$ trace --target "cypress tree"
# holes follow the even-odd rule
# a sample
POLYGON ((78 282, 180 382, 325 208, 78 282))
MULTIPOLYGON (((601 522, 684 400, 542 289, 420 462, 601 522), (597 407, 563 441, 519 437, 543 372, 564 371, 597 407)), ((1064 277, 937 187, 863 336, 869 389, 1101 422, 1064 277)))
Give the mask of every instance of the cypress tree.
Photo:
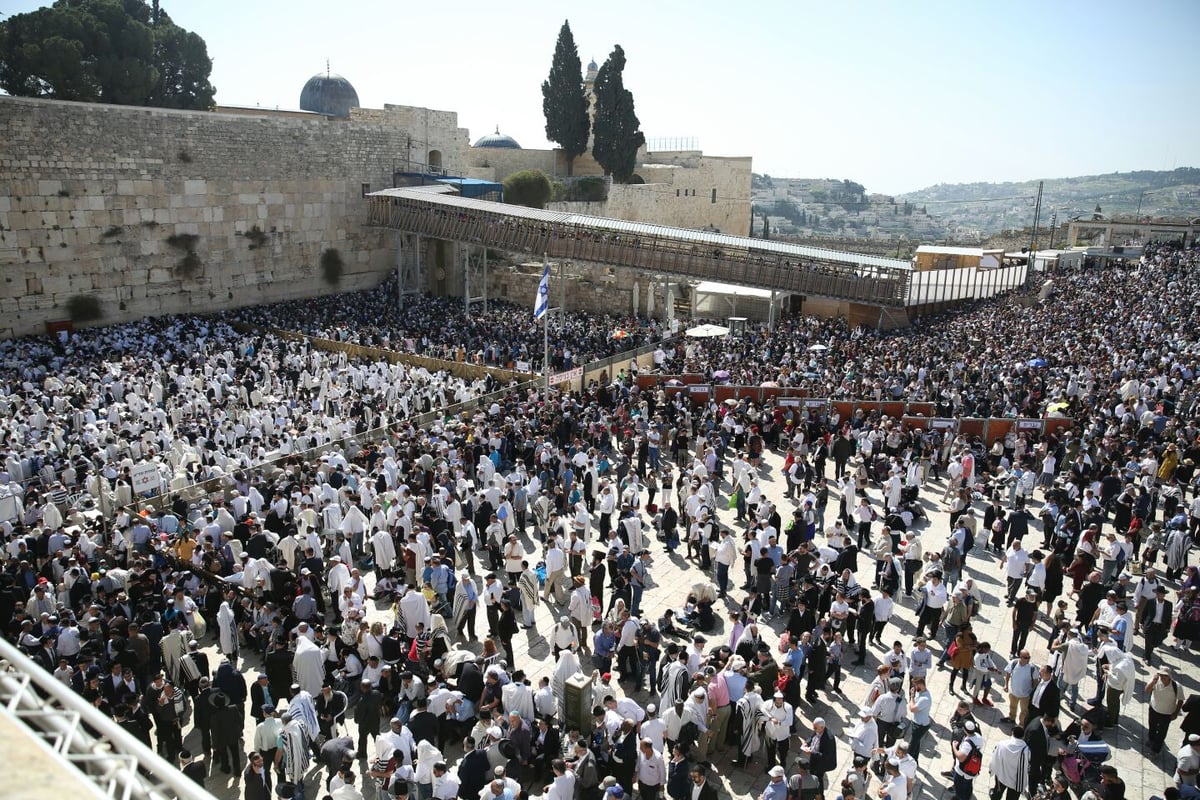
POLYGON ((624 88, 623 73, 626 61, 624 52, 620 45, 616 45, 613 51, 598 71, 594 88, 596 100, 593 134, 594 138, 593 153, 596 160, 617 183, 627 183, 632 178, 636 162, 637 151, 646 141, 635 112, 633 94, 624 88))
POLYGON ((567 175, 572 175, 574 158, 586 152, 589 134, 590 122, 588 115, 588 101, 583 88, 581 63, 568 20, 564 22, 559 34, 549 75, 542 85, 543 109, 546 122, 545 130, 548 140, 556 143, 563 149, 567 159, 567 175))

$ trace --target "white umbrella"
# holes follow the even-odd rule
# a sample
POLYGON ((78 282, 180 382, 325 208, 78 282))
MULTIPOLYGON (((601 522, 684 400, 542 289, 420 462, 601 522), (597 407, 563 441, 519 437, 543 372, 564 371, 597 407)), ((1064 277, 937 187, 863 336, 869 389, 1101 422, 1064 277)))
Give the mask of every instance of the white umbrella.
POLYGON ((807 350, 811 352, 820 352, 825 351, 829 348, 822 344, 815 344, 808 347, 807 350))
POLYGON ((705 338, 729 335, 729 328, 720 326, 713 324, 703 324, 686 330, 686 336, 696 338, 705 338))

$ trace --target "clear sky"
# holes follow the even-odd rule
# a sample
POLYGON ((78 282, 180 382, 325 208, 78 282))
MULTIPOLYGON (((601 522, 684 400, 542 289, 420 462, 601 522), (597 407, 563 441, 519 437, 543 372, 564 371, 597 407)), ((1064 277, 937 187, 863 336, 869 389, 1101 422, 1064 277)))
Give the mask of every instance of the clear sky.
MULTIPOLYGON (((618 42, 628 54, 625 78, 647 137, 692 137, 710 155, 752 155, 755 171, 783 177, 851 178, 878 192, 899 193, 937 183, 1019 180, 1130 170, 1200 166, 1200 0, 1101 0, 883 1, 863 0, 716 2, 712 0, 607 0, 584 4, 538 0, 423 2, 389 0, 161 0, 174 20, 207 40, 218 103, 296 108, 303 83, 326 64, 352 82, 366 108, 391 103, 455 110, 473 140, 498 126, 527 147, 546 147, 540 90, 564 16, 569 18, 584 66, 592 56, 600 63, 618 42)), ((15 13, 44 5, 36 0, 0 0, 0 12, 15 13)))

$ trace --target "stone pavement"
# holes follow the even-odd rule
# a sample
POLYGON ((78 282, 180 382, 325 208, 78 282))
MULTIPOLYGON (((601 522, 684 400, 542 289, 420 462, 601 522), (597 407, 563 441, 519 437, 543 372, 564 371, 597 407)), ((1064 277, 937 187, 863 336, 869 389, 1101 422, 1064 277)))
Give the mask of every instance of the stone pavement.
MULTIPOLYGON (((1127 800, 1141 800, 1161 793, 1174 771, 1174 754, 1182 739, 1174 722, 1162 755, 1155 757, 1145 753, 1146 708, 1141 691, 1152 674, 1139 663, 1136 696, 1124 707, 1120 729, 1105 731, 1104 737, 1113 749, 1113 763, 1126 783, 1127 800)), ((843 696, 825 693, 815 705, 802 701, 797 711, 801 718, 801 734, 810 734, 812 718, 822 715, 838 740, 838 770, 830 774, 829 800, 835 796, 837 779, 850 764, 850 750, 842 732, 855 722, 854 713, 863 702, 883 650, 874 646, 863 667, 852 667, 849 647, 844 662, 843 696)), ((960 696, 947 691, 949 671, 932 671, 928 686, 934 697, 934 727, 926 737, 918 777, 921 798, 952 798, 951 781, 939 774, 950 766, 947 720, 953 712, 960 696)), ((973 622, 980 642, 991 642, 999 658, 1006 656, 1011 636, 1010 614, 1004 603, 1004 583, 1000 558, 976 548, 967 562, 969 574, 980 583, 984 598, 983 609, 973 622)), ((651 569, 654 586, 644 594, 641 611, 656 621, 666 608, 680 608, 692 584, 707 579, 695 564, 679 555, 668 556, 656 540, 650 546, 655 559, 651 569)), ((724 797, 757 797, 767 782, 763 758, 752 762, 748 771, 733 768, 729 751, 714 758, 713 768, 724 797)), ((996 708, 974 708, 985 742, 984 771, 976 782, 975 797, 984 798, 992 783, 987 767, 994 744, 1008 736, 999 723, 1007 708, 1007 700, 997 686, 990 694, 996 708)), ((930 479, 920 498, 930 521, 916 527, 926 552, 942 549, 949 531, 948 513, 937 503, 945 484, 930 479)), ((551 674, 554 665, 547 640, 533 631, 523 631, 515 641, 518 668, 524 669, 536 687, 539 677, 551 674)), ((785 525, 795 504, 785 498, 781 476, 782 456, 768 452, 759 475, 768 498, 779 503, 785 525)), ((884 642, 901 641, 908 652, 915 629, 915 600, 900 597, 894 618, 883 635, 884 642)), ((1164 661, 1176 669, 1178 678, 1189 695, 1200 687, 1192 655, 1163 649, 1164 661)), ((240 779, 215 771, 208 780, 208 789, 224 800, 241 797, 240 779)), ((1039 622, 1027 643, 1035 664, 1047 663, 1047 622, 1039 622)), ((540 604, 536 612, 536 630, 549 631, 560 610, 540 604)), ((865 555, 859 559, 858 583, 870 587, 874 574, 873 559, 865 555)), ((775 618, 759 627, 774 648, 786 619, 775 618)), ((726 614, 717 613, 717 629, 708 636, 710 649, 727 638, 726 614)), ((742 529, 724 502, 718 502, 720 522, 738 532, 742 529)), ((238 663, 250 683, 261 662, 255 654, 238 663)), ((1035 518, 1040 500, 1029 509, 1035 514, 1029 540, 1040 544, 1040 525, 1035 518)), ((1090 696, 1096 686, 1089 667, 1089 676, 1081 686, 1081 699, 1090 696)), ((198 753, 200 735, 190 731, 184 744, 198 753)), ((370 609, 369 619, 392 620, 389 610, 370 609)), ((867 490, 873 506, 883 509, 878 486, 867 490)), ((221 659, 211 638, 204 644, 214 665, 221 659)), ((725 602, 734 608, 746 594, 736 589, 725 602)), ((633 695, 641 703, 658 701, 647 692, 633 695)), ((244 741, 252 741, 253 719, 247 721, 244 741)), ((455 761, 462 753, 453 746, 445 756, 455 761)), ((831 502, 826 521, 832 525, 836 504, 831 502)), ((740 562, 730 574, 735 583, 741 577, 740 562)), ((463 646, 477 653, 482 645, 472 641, 463 646)), ((1064 698, 1064 726, 1072 720, 1064 698)), ((539 794, 541 786, 526 786, 528 793, 539 794)), ((323 796, 310 785, 308 798, 323 796)), ((1141 636, 1133 651, 1141 656, 1141 636)), ((535 543, 526 538, 524 545, 530 551, 535 543)), ((977 503, 976 517, 982 517, 982 504, 977 503)), ((792 755, 798 751, 800 743, 793 740, 792 755)), ((373 800, 369 785, 364 790, 368 800, 373 800)), ((933 644, 934 653, 941 653, 941 644, 933 644)), ((354 736, 354 722, 346 721, 354 736)), ((487 630, 481 613, 480 628, 487 630)))

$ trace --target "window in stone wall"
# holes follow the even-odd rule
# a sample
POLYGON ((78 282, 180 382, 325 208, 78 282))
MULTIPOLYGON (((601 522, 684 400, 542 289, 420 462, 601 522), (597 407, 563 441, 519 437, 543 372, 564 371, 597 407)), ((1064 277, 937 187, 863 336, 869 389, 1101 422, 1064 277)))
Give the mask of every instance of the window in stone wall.
POLYGON ((365 198, 370 192, 370 183, 362 183, 361 186, 362 196, 365 198))
POLYGON ((714 204, 717 202, 717 192, 716 188, 713 188, 711 194, 711 203, 714 204))

